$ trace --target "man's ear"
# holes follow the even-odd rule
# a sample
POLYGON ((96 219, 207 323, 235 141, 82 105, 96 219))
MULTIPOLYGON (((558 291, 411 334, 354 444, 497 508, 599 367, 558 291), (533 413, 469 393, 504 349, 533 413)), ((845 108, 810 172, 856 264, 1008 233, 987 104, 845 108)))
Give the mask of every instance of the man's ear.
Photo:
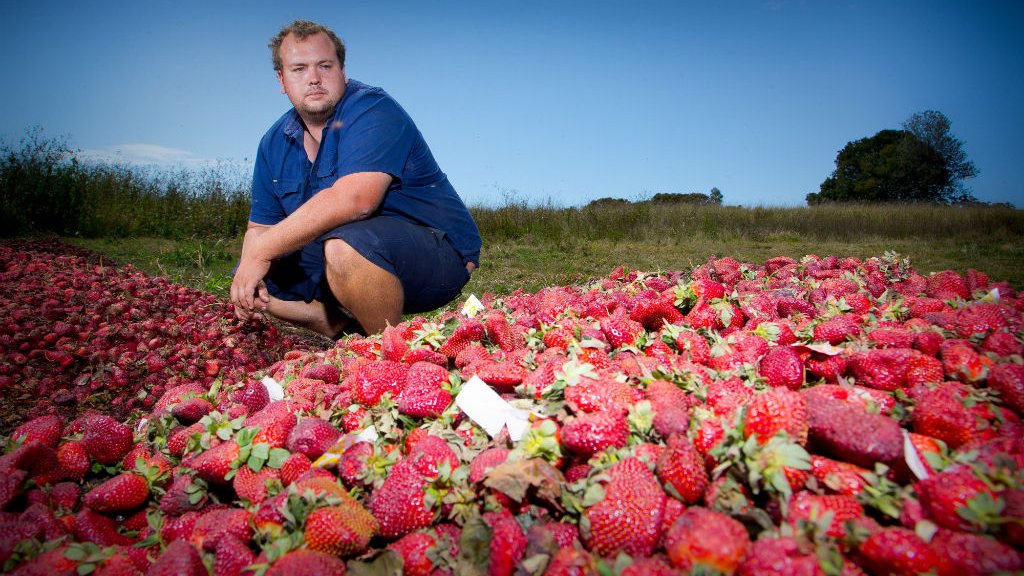
POLYGON ((283 80, 283 73, 280 69, 275 71, 280 86, 280 90, 282 94, 285 94, 286 92, 283 80))

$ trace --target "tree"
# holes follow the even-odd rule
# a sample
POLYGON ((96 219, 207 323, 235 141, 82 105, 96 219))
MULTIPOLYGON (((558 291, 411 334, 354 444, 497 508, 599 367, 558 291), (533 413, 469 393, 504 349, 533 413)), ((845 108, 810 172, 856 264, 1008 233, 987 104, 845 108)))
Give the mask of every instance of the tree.
POLYGON ((873 136, 848 143, 837 155, 835 171, 821 184, 819 192, 808 194, 806 198, 809 205, 827 202, 938 202, 949 203, 963 200, 966 196, 952 185, 952 178, 945 159, 933 148, 908 131, 898 130, 882 130, 873 136))
POLYGON ((961 199, 970 199, 972 194, 963 186, 962 181, 977 176, 979 172, 975 165, 968 159, 961 140, 952 135, 950 131, 951 122, 943 113, 933 110, 929 110, 913 114, 902 126, 903 130, 912 134, 919 140, 937 152, 943 159, 951 180, 947 192, 948 196, 961 199))
POLYGON ((923 202, 962 203, 976 200, 961 181, 978 175, 978 170, 967 157, 962 142, 950 133, 950 120, 940 112, 930 110, 912 115, 903 125, 903 130, 882 130, 872 137, 850 142, 837 154, 835 171, 821 184, 819 192, 808 194, 806 198, 809 205, 825 202, 923 202))
POLYGON ((724 197, 722 192, 717 187, 713 187, 710 191, 708 197, 710 202, 714 204, 721 205, 723 201, 724 197))

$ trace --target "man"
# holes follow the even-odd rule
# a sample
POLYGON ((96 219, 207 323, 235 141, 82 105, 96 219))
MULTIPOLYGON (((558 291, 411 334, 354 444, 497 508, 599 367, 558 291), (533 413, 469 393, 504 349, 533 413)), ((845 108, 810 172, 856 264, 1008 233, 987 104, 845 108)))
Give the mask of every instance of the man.
POLYGON ((400 322, 402 314, 433 310, 455 299, 479 262, 481 239, 471 214, 435 161, 420 132, 402 108, 382 90, 345 78, 345 45, 328 27, 299 19, 281 30, 269 43, 280 88, 294 106, 271 127, 261 141, 255 163, 250 218, 230 293, 238 318, 244 321, 261 311, 328 336, 357 330, 370 335, 400 322))

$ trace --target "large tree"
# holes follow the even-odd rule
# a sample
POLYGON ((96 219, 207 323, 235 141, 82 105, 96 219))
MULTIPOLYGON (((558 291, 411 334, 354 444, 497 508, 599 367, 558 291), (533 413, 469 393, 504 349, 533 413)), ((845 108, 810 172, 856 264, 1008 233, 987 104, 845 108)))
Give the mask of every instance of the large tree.
POLYGON ((979 172, 973 162, 968 159, 961 140, 957 138, 950 132, 951 122, 945 115, 940 112, 932 110, 916 113, 903 123, 902 128, 933 149, 943 158, 946 168, 950 175, 952 189, 948 192, 953 195, 959 192, 969 199, 970 195, 963 186, 963 181, 977 176, 979 172))
POLYGON ((914 114, 904 125, 904 130, 883 130, 871 137, 850 142, 837 154, 835 171, 821 184, 819 192, 808 194, 806 198, 809 205, 827 202, 930 202, 951 203, 972 200, 971 194, 962 184, 962 180, 978 174, 976 168, 966 157, 961 142, 949 133, 949 121, 943 114, 932 111, 914 114))

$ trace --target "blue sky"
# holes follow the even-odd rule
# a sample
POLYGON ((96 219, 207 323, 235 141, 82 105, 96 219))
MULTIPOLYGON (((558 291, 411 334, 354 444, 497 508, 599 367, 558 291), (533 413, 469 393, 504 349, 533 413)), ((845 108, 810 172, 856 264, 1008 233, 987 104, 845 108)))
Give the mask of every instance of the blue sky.
POLYGON ((85 155, 115 155, 120 161, 199 166, 212 161, 249 163, 261 135, 290 105, 278 89, 265 43, 282 25, 298 17, 317 20, 333 28, 348 45, 348 76, 386 89, 409 111, 460 194, 470 205, 499 205, 508 200, 569 206, 604 197, 643 199, 657 193, 723 191, 726 204, 796 206, 832 172, 836 153, 850 141, 897 127, 914 112, 932 109, 945 113, 981 175, 967 182, 980 200, 1024 205, 1024 163, 1020 159, 1024 119, 1024 3, 1013 1, 601 1, 320 1, 68 1, 0 2, 0 48, 8 63, 0 99, 0 137, 14 145, 30 126, 41 126, 46 135, 63 136, 85 155))

